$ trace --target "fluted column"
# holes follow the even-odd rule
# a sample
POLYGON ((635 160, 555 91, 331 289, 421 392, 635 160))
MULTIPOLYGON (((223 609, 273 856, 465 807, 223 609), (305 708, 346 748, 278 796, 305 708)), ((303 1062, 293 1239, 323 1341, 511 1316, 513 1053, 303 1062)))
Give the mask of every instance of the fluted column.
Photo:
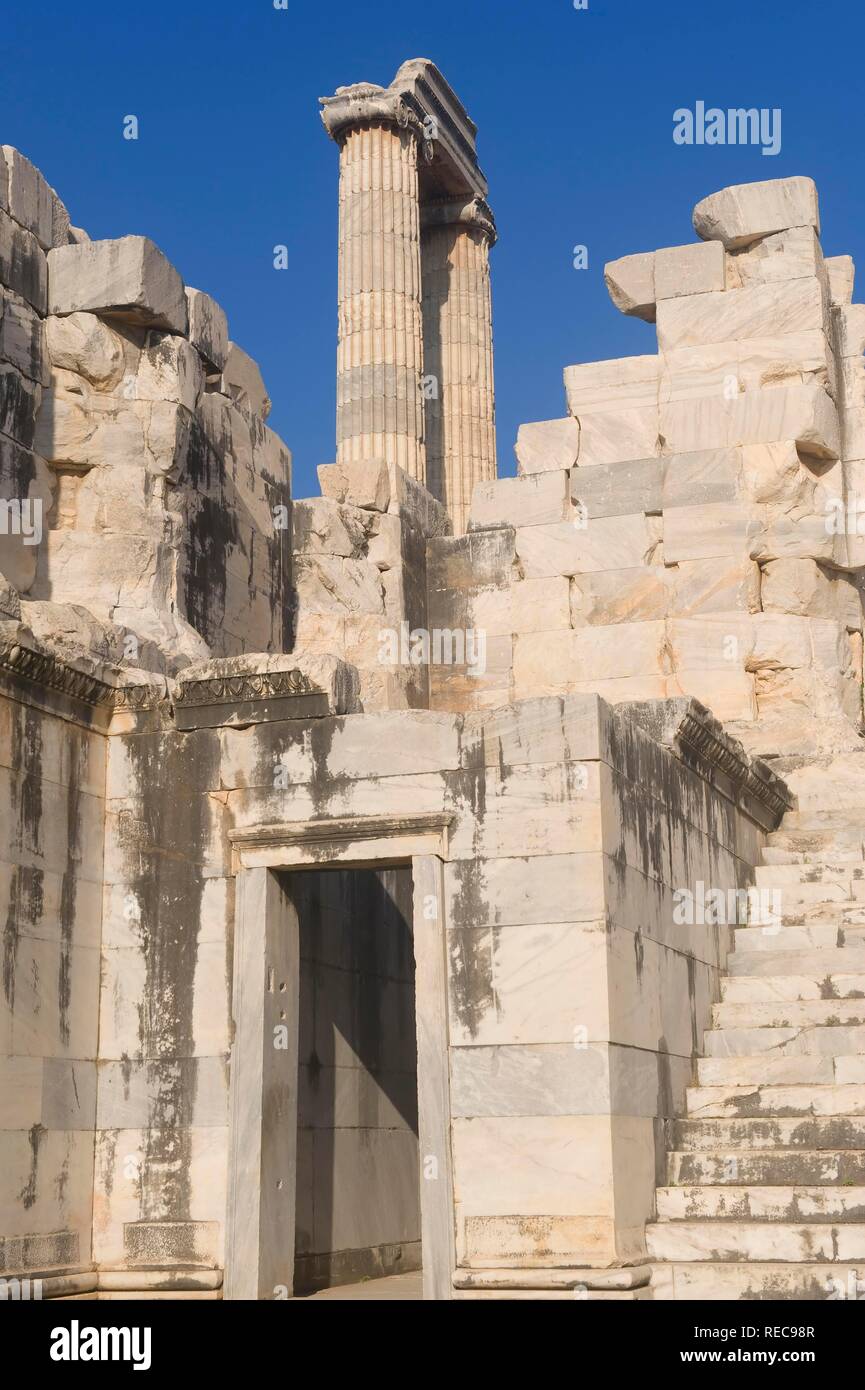
POLYGON ((422 393, 423 357, 418 171, 419 125, 405 106, 377 88, 352 88, 325 103, 325 123, 340 146, 337 396, 337 458, 341 463, 381 457, 398 464, 415 479, 425 482, 424 414, 422 393))
POLYGON ((495 223, 484 200, 476 198, 467 203, 447 202, 422 207, 423 322, 426 382, 427 486, 447 507, 457 535, 465 531, 473 486, 496 477, 495 415, 489 250, 495 239, 495 223))

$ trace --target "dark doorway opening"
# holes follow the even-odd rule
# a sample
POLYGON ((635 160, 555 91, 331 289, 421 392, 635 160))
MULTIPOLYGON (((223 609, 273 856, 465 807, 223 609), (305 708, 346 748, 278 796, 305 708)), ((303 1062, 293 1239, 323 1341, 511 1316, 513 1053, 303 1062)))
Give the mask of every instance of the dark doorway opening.
POLYGON ((294 1290, 300 1296, 326 1288, 418 1270, 421 1266, 415 970, 412 931, 412 878, 410 866, 355 869, 300 870, 289 875, 290 893, 298 914, 300 941, 297 1187, 294 1290))

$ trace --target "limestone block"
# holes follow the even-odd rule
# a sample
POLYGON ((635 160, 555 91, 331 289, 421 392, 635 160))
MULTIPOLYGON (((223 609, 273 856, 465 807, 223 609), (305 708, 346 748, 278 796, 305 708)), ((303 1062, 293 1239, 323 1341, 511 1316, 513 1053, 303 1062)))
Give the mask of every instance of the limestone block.
POLYGON ((735 502, 739 495, 742 464, 740 451, 736 449, 711 449, 685 453, 676 453, 666 461, 663 478, 662 508, 665 512, 673 508, 735 502))
MULTIPOLYGON (((34 235, 42 248, 47 251, 53 246, 53 210, 52 191, 40 171, 23 155, 11 146, 3 145, 2 157, 6 172, 5 197, 2 205, 16 221, 34 235)), ((0 196, 4 188, 4 182, 0 180, 0 196)))
POLYGON ((781 558, 766 563, 761 569, 761 603, 763 611, 831 619, 844 623, 848 628, 862 629, 862 596, 854 581, 846 575, 825 568, 812 559, 781 558))
POLYGON ((257 363, 235 343, 229 342, 227 355, 222 375, 222 389, 238 406, 266 420, 270 412, 271 404, 257 363))
POLYGON ((740 503, 725 503, 721 502, 670 508, 663 513, 663 547, 665 564, 719 557, 745 558, 748 554, 752 540, 759 532, 760 524, 758 517, 750 516, 740 503))
POLYGON ((829 279, 818 236, 811 226, 791 228, 767 237, 744 248, 729 252, 727 258, 727 289, 737 289, 749 285, 775 283, 815 275, 829 292, 829 279))
POLYGON ((722 562, 718 556, 710 559, 684 560, 672 566, 666 571, 671 589, 670 614, 689 617, 704 613, 729 612, 759 612, 761 605, 760 569, 756 563, 746 558, 728 557, 722 562))
POLYGON ((293 508, 293 541, 295 550, 300 553, 321 553, 336 556, 358 558, 364 552, 372 524, 372 515, 354 507, 345 506, 325 498, 294 502, 293 508))
POLYGON ((388 462, 390 490, 389 512, 400 514, 406 526, 417 531, 426 538, 451 535, 453 530, 451 520, 445 506, 428 491, 426 487, 395 463, 388 462))
POLYGON ((102 240, 55 248, 48 253, 50 313, 65 314, 85 310, 183 334, 187 331, 187 312, 183 280, 156 245, 146 237, 129 236, 115 240, 102 240))
POLYGON ((657 388, 660 366, 657 355, 651 354, 572 365, 564 369, 564 379, 569 411, 572 415, 581 419, 591 413, 599 412, 609 414, 615 410, 624 411, 650 407, 657 403, 657 388))
POLYGON ((570 415, 564 419, 523 424, 519 428, 515 449, 520 476, 550 471, 567 470, 574 466, 579 455, 580 437, 580 422, 570 415))
POLYGON ((42 388, 34 381, 23 375, 12 364, 0 362, 0 431, 28 449, 33 447, 37 416, 42 396, 42 388))
POLYGON ((805 330, 824 329, 826 322, 826 309, 822 286, 815 276, 774 284, 756 284, 726 291, 680 297, 663 301, 658 310, 658 344, 662 354, 678 348, 725 342, 737 339, 766 338, 805 330))
POLYGON ((658 565, 636 568, 607 570, 575 576, 570 582, 570 621, 574 628, 590 625, 645 622, 665 618, 669 610, 671 585, 669 571, 658 565))
POLYGON ((519 633, 562 629, 570 627, 569 580, 564 575, 545 578, 528 578, 512 585, 509 591, 511 610, 512 632, 519 633))
POLYGON ((820 226, 816 185, 810 178, 796 176, 783 179, 762 181, 730 186, 701 200, 694 209, 693 224, 698 235, 705 240, 721 240, 727 248, 743 245, 772 233, 793 227, 812 226, 819 234, 820 226))
POLYGON ((524 477, 500 479, 476 484, 473 491, 468 526, 469 532, 494 527, 510 525, 531 526, 566 521, 571 511, 568 471, 563 471, 533 473, 524 477))
POLYGON ((4 578, 0 576, 0 619, 5 620, 20 621, 21 613, 21 607, 20 596, 16 588, 4 578))
POLYGON ((865 350, 865 304, 840 305, 833 309, 833 319, 839 355, 843 357, 859 357, 865 350))
POLYGON ((707 706, 721 722, 740 720, 751 721, 757 719, 758 708, 755 690, 755 677, 750 673, 731 665, 723 669, 695 669, 679 668, 667 678, 664 691, 666 698, 678 696, 694 697, 707 706))
POLYGON ((847 305, 851 303, 854 290, 855 272, 855 266, 852 257, 848 255, 840 255, 833 257, 826 258, 824 263, 828 275, 830 300, 833 305, 847 305))
POLYGON ((535 527, 518 528, 516 532, 516 551, 517 561, 526 579, 546 578, 557 575, 573 575, 615 568, 624 569, 651 563, 659 538, 659 527, 652 525, 653 520, 640 513, 632 516, 590 518, 586 527, 579 527, 567 522, 535 527))
POLYGON ((52 207, 52 246, 64 246, 72 242, 70 219, 68 211, 54 189, 50 188, 52 207))
POLYGON ((176 402, 193 411, 204 386, 204 373, 200 357, 185 337, 151 330, 147 336, 141 355, 135 383, 135 398, 141 400, 176 402))
POLYGON ((45 322, 47 350, 52 366, 78 374, 99 390, 111 391, 123 379, 125 358, 122 341, 109 325, 92 313, 74 313, 64 317, 49 316, 45 322))
POLYGON ((659 399, 660 403, 716 395, 730 398, 742 392, 788 384, 793 385, 813 380, 835 397, 836 383, 835 360, 826 334, 821 328, 763 338, 738 340, 732 342, 673 349, 662 355, 662 369, 659 382, 659 399))
POLYGON ((381 459, 319 465, 317 470, 319 483, 323 496, 338 502, 347 503, 363 509, 383 512, 387 511, 391 495, 389 471, 386 462, 381 459))
POLYGON ((43 321, 29 303, 12 293, 0 291, 0 359, 9 363, 22 375, 41 385, 48 385, 47 357, 44 348, 43 321))
POLYGON ((302 554, 296 558, 295 578, 300 607, 306 604, 309 608, 325 612, 368 613, 385 615, 384 595, 378 569, 365 561, 324 554, 302 554))
POLYGON ((605 283, 613 304, 624 314, 652 322, 655 318, 655 253, 649 252, 629 255, 607 263, 604 268, 605 283))
POLYGON ((32 305, 41 316, 47 312, 48 281, 48 267, 46 255, 33 235, 0 208, 0 283, 32 305))
POLYGON ((188 338, 213 373, 221 373, 225 366, 229 343, 227 318, 221 306, 209 295, 199 290, 187 286, 185 290, 189 325, 188 338))
POLYGON ((655 294, 658 302, 674 297, 725 290, 725 256, 723 246, 717 242, 706 242, 660 249, 655 252, 655 294))
POLYGON ((670 453, 695 452, 711 440, 718 448, 793 440, 802 454, 818 459, 839 459, 841 451, 840 423, 835 405, 828 393, 816 382, 810 380, 803 384, 742 393, 730 400, 716 396, 662 403, 659 411, 660 431, 670 453))
POLYGON ((581 417, 580 467, 628 462, 653 457, 661 452, 659 437, 659 415, 657 403, 649 407, 606 413, 591 413, 581 417))
POLYGON ((660 512, 662 505, 662 485, 665 462, 659 458, 647 458, 630 462, 578 467, 570 473, 571 501, 584 509, 583 515, 590 520, 599 517, 635 514, 639 512, 660 512))
POLYGON ((366 558, 382 572, 401 568, 403 562, 402 549, 402 523, 399 515, 384 515, 373 513, 372 526, 367 545, 366 558))
POLYGON ((15 512, 9 528, 0 533, 0 574, 22 594, 30 590, 34 582, 41 547, 34 542, 41 536, 43 544, 53 501, 55 481, 51 471, 39 456, 23 448, 11 439, 0 438, 0 498, 18 505, 20 518, 19 533, 15 534, 15 512))
POLYGON ((705 614, 697 618, 674 617, 667 624, 666 634, 670 650, 673 670, 710 671, 742 670, 750 658, 754 643, 754 619, 750 614, 740 613, 705 614))

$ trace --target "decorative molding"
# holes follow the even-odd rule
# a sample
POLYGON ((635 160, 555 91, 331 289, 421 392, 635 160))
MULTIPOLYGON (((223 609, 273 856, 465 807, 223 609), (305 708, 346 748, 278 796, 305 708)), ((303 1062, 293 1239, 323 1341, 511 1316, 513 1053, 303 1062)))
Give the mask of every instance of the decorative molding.
POLYGON ((50 652, 36 650, 15 641, 0 639, 0 672, 43 686, 93 707, 112 711, 119 710, 137 711, 156 707, 164 697, 164 690, 160 686, 142 683, 133 683, 115 686, 90 673, 79 670, 50 652))
POLYGON ((740 742, 727 733, 721 724, 704 705, 692 699, 688 703, 675 731, 674 742, 679 748, 728 779, 737 793, 751 798, 768 811, 776 824, 796 803, 786 784, 764 761, 749 756, 740 742))
POLYGON ((177 681, 175 691, 175 705, 185 707, 198 707, 216 704, 324 694, 323 688, 314 684, 298 667, 292 669, 242 673, 188 680, 184 680, 182 674, 177 681))
POLYGON ((313 867, 315 863, 351 865, 363 859, 362 849, 366 845, 372 846, 371 859, 411 858, 418 854, 434 853, 446 858, 448 830, 455 817, 451 811, 415 814, 367 815, 327 818, 297 822, 279 822, 230 830, 227 836, 232 849, 233 871, 248 867, 263 866, 277 868, 303 865, 313 867))

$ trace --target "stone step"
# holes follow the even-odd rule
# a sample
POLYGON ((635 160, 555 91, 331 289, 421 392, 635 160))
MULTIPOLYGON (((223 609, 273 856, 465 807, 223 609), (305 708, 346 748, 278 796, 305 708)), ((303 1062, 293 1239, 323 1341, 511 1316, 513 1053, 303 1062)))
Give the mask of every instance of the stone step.
POLYGON ((780 830, 770 833, 768 843, 781 843, 777 836, 803 835, 820 837, 828 843, 834 838, 837 844, 855 842, 862 839, 861 827, 865 819, 865 802, 857 811, 847 807, 810 807, 786 812, 780 830))
POLYGON ((727 978, 764 977, 818 976, 823 979, 833 975, 865 974, 865 949, 849 943, 849 937, 843 946, 829 947, 804 947, 788 950, 777 950, 771 947, 757 950, 734 951, 726 958, 727 978))
MULTIPOLYGON (((656 1266, 652 1281, 652 1299, 658 1301, 783 1301, 860 1300, 865 1292, 865 1261, 859 1264, 799 1262, 792 1264, 764 1263, 723 1263, 701 1261, 693 1263, 670 1262, 656 1266)), ((707 1339, 704 1346, 716 1349, 725 1345, 707 1339)))
POLYGON ((865 999, 816 1000, 739 1003, 722 1002, 712 1006, 713 1027, 718 1030, 741 1029, 756 1029, 766 1027, 855 1026, 865 1025, 865 999))
POLYGON ((816 850, 789 848, 767 844, 761 852, 761 862, 765 865, 818 865, 827 864, 833 866, 847 865, 858 866, 865 863, 865 855, 860 844, 854 845, 844 848, 838 847, 834 842, 816 850))
POLYGON ((839 1116, 817 1117, 764 1117, 674 1120, 671 1125, 672 1149, 685 1151, 754 1150, 792 1149, 797 1150, 865 1150, 865 1118, 839 1116))
POLYGON ((706 1185, 807 1186, 838 1184, 865 1185, 865 1150, 801 1150, 780 1148, 765 1151, 721 1150, 706 1152, 673 1150, 667 1154, 667 1182, 671 1185, 706 1185))
POLYGON ((807 948, 787 951, 771 949, 759 951, 735 951, 728 956, 726 964, 727 971, 732 975, 789 975, 824 971, 823 974, 840 973, 865 973, 865 948, 854 945, 846 945, 841 947, 807 948))
POLYGON ((856 1057, 865 1051, 865 1026, 817 1026, 812 1027, 713 1029, 704 1034, 704 1052, 707 1058, 745 1058, 760 1054, 780 1058, 793 1058, 808 1055, 823 1057, 856 1057))
POLYGON ((790 1002, 810 1000, 847 1000, 859 998, 865 1000, 865 974, 836 974, 825 976, 817 972, 810 975, 776 976, 724 976, 721 987, 722 1001, 732 1003, 767 1002, 790 1002))
POLYGON ((839 864, 828 861, 812 865, 795 865, 761 864, 755 868, 755 883, 758 888, 784 889, 788 886, 818 885, 844 886, 852 898, 852 882, 865 878, 865 863, 861 859, 856 863, 839 864))
POLYGON ((862 900, 865 882, 847 876, 843 882, 788 882, 781 884, 764 885, 757 890, 756 898, 752 892, 749 902, 756 909, 762 903, 765 909, 786 912, 803 906, 828 905, 854 905, 862 900), (773 899, 777 896, 779 906, 774 906, 773 899))
POLYGON ((697 1220, 649 1223, 646 1227, 647 1248, 651 1258, 674 1261, 742 1261, 845 1262, 865 1260, 865 1222, 832 1223, 723 1221, 697 1220))
POLYGON ((806 1085, 785 1085, 688 1087, 686 1091, 686 1110, 690 1118, 710 1118, 776 1116, 830 1116, 865 1117, 865 1085, 806 1085))
POLYGON ((834 825, 822 826, 808 825, 803 819, 801 813, 789 813, 784 819, 782 826, 767 835, 766 847, 772 849, 779 848, 801 853, 832 856, 834 852, 865 852, 865 836, 862 829, 865 817, 858 820, 848 817, 839 818, 834 825), (794 824, 792 818, 795 814, 798 818, 798 823, 794 824))
POLYGON ((819 1223, 830 1222, 865 1222, 865 1186, 848 1187, 820 1186, 741 1186, 668 1186, 657 1189, 657 1221, 758 1221, 819 1223))
POLYGON ((835 924, 821 924, 771 927, 751 926, 735 928, 735 949, 737 953, 746 951, 830 949, 843 947, 846 943, 843 926, 835 924))
POLYGON ((699 1058, 697 1065, 697 1080, 700 1087, 729 1086, 835 1084, 841 1079, 836 1074, 837 1062, 845 1059, 817 1055, 797 1054, 779 1056, 765 1053, 699 1058))

